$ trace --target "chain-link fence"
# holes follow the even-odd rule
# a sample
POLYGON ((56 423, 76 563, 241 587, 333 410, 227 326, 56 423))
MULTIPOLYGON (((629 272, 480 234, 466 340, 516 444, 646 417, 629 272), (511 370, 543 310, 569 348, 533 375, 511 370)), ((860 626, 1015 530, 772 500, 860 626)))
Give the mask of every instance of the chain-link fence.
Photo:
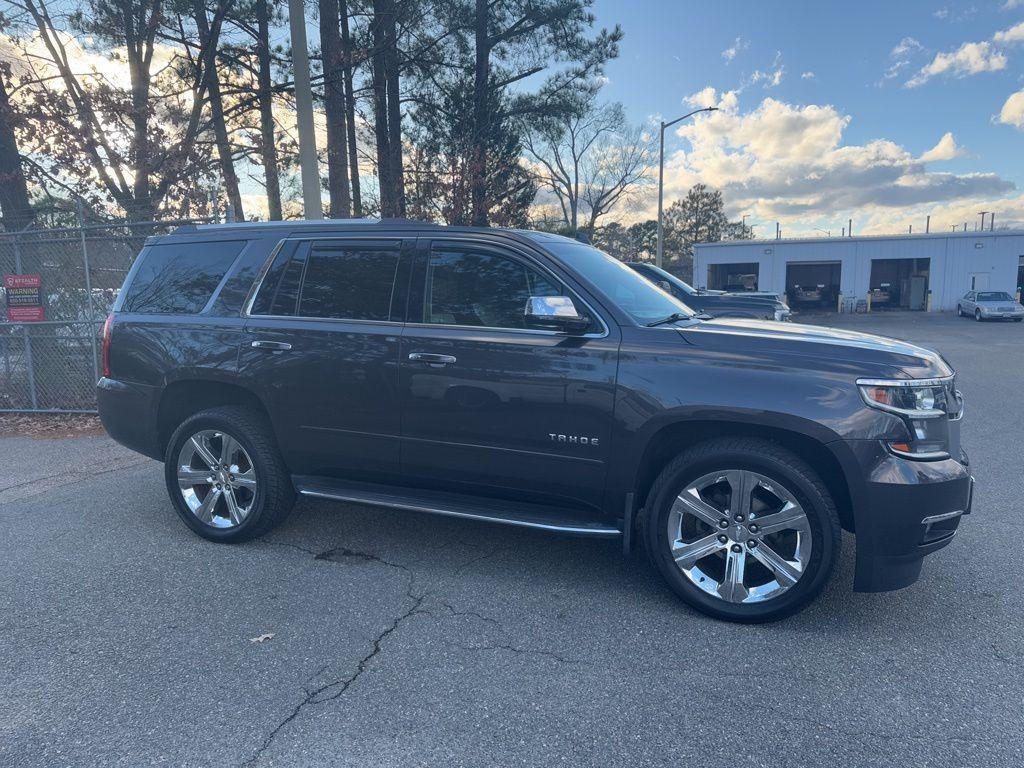
MULTIPOLYGON (((39 275, 39 298, 43 319, 24 322, 10 322, 6 312, 0 318, 0 411, 95 412, 95 383, 99 376, 102 326, 125 276, 146 238, 189 222, 112 223, 0 233, 0 280, 7 275, 39 275)), ((20 305, 22 298, 0 284, 0 308, 18 306, 14 319, 21 320, 24 312, 39 312, 20 305)), ((26 297, 35 305, 35 295, 26 297)))

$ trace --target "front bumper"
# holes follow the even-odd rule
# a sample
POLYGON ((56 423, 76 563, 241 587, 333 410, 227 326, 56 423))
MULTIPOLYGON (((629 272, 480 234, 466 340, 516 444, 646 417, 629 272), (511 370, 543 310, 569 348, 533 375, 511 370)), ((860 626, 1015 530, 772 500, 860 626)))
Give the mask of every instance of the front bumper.
POLYGON ((873 451, 862 445, 858 459, 867 471, 863 504, 854 511, 857 537, 857 554, 854 584, 855 591, 873 592, 893 590, 909 586, 919 578, 924 556, 944 547, 951 542, 963 516, 970 513, 974 483, 966 456, 936 461, 917 461, 892 455, 880 448, 873 451))

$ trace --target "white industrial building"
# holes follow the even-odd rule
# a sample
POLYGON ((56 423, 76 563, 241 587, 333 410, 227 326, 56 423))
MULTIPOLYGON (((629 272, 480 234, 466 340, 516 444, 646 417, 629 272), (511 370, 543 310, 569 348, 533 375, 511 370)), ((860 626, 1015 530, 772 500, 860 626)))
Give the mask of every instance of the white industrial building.
POLYGON ((958 299, 971 289, 1005 291, 1013 295, 1024 285, 1024 230, 991 231, 887 236, 729 241, 696 245, 694 260, 694 286, 713 289, 763 291, 786 294, 795 310, 801 308, 835 311, 841 304, 844 311, 863 310, 870 301, 872 311, 891 309, 945 311, 954 310, 958 299))

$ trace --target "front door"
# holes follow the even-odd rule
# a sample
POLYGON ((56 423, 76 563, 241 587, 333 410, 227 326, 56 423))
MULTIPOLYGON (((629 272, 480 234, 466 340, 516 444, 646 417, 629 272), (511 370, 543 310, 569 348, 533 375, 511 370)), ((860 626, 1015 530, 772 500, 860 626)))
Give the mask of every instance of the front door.
POLYGON ((583 508, 600 507, 608 458, 619 332, 529 254, 469 239, 447 238, 420 242, 410 295, 409 322, 403 332, 400 356, 400 387, 402 395, 402 472, 420 485, 583 508), (581 336, 527 328, 524 311, 529 296, 569 295, 580 313, 592 317, 591 329, 581 336))
POLYGON ((285 242, 249 305, 245 339, 240 354, 240 369, 268 406, 285 460, 295 474, 330 475, 385 481, 397 475, 399 463, 398 357, 412 240, 404 257, 401 239, 328 238, 285 242))

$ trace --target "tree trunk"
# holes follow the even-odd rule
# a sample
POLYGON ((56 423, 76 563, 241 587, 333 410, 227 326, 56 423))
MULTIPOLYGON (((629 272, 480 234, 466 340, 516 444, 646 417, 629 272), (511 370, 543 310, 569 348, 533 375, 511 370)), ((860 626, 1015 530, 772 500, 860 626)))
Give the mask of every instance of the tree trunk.
POLYGON ((343 59, 339 25, 339 0, 319 0, 321 49, 324 79, 324 91, 327 143, 328 189, 330 198, 329 217, 334 218, 347 218, 351 216, 351 198, 349 189, 348 170, 345 93, 344 87, 343 59))
POLYGON ((28 189, 20 154, 16 142, 14 127, 14 116, 10 106, 6 83, 0 70, 0 216, 5 229, 9 231, 21 229, 31 224, 34 219, 34 213, 29 200, 28 189))
POLYGON ((260 145, 261 157, 264 168, 269 219, 274 220, 282 220, 282 208, 277 155, 275 141, 275 126, 272 109, 273 99, 269 37, 269 0, 256 0, 256 11, 258 30, 256 45, 258 65, 258 98, 260 118, 260 145))
POLYGON ((471 223, 475 226, 488 226, 487 190, 487 137, 489 130, 488 88, 489 84, 490 47, 491 43, 488 33, 489 0, 476 0, 475 21, 475 66, 474 89, 474 114, 471 150, 471 223))
POLYGON ((372 30, 373 44, 373 51, 371 63, 374 117, 374 126, 380 194, 381 217, 388 218, 397 216, 397 207, 393 196, 394 188, 392 179, 391 164, 390 134, 388 128, 386 53, 387 36, 386 32, 387 0, 373 0, 373 18, 370 25, 372 30))
POLYGON ((349 160, 348 164, 351 177, 351 197, 354 216, 359 217, 363 216, 358 158, 358 151, 355 118, 355 99, 353 82, 352 47, 352 41, 350 35, 348 17, 348 9, 346 0, 340 0, 339 10, 341 26, 341 42, 343 54, 343 69, 344 91, 349 160))
MULTIPOLYGON (((213 128, 219 163, 229 204, 232 206, 234 215, 238 220, 245 220, 239 188, 238 178, 234 166, 231 146, 225 118, 218 74, 215 67, 208 75, 208 88, 213 128)), ((210 29, 203 0, 194 0, 194 10, 201 47, 205 50, 210 43, 210 29)))
POLYGON ((392 196, 396 216, 405 217, 405 199, 403 165, 403 151, 401 133, 400 76, 400 65, 397 34, 397 5, 395 0, 388 0, 388 9, 386 33, 385 62, 388 118, 387 125, 389 137, 390 169, 392 196))
POLYGON ((126 212, 129 220, 135 222, 153 221, 155 215, 155 202, 152 198, 150 173, 151 157, 148 127, 150 107, 149 100, 151 74, 143 63, 142 41, 135 37, 132 17, 125 16, 125 32, 130 85, 132 135, 129 159, 134 175, 132 183, 132 200, 126 212))

